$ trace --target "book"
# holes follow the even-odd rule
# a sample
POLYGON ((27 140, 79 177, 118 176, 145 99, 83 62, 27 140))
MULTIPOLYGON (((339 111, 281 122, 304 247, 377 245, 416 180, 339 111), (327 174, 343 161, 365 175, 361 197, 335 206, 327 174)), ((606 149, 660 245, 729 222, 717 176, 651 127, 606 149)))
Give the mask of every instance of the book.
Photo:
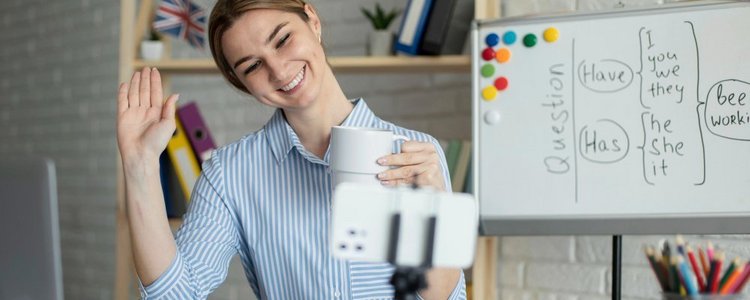
POLYGON ((455 170, 455 174, 452 178, 452 191, 459 192, 463 191, 468 169, 469 165, 469 160, 471 156, 472 146, 471 141, 465 140, 461 142, 461 146, 460 150, 456 164, 455 170))
POLYGON ((474 10, 473 1, 457 1, 454 7, 453 15, 449 22, 448 30, 444 39, 443 45, 438 54, 443 55, 448 55, 471 54, 471 41, 470 36, 471 24, 474 18, 474 10))
POLYGON ((187 205, 189 200, 183 192, 178 176, 174 168, 170 164, 167 169, 167 185, 169 192, 170 197, 167 201, 169 202, 172 209, 172 214, 168 214, 168 217, 173 218, 179 218, 183 216, 186 211, 187 205))
POLYGON ((433 0, 433 6, 430 11, 418 52, 420 54, 433 55, 437 55, 441 54, 441 50, 445 41, 451 22, 455 5, 456 5, 456 0, 433 0))
POLYGON ((394 47, 397 54, 417 55, 419 47, 422 37, 432 5, 433 0, 409 0, 404 13, 398 36, 394 47))
POLYGON ((180 218, 186 211, 186 204, 187 200, 182 190, 176 173, 169 158, 168 152, 164 151, 160 157, 160 177, 166 211, 167 218, 180 218))
POLYGON ((196 103, 194 102, 190 102, 178 108, 177 113, 178 117, 182 123, 191 146, 198 160, 199 165, 211 157, 211 154, 216 147, 211 134, 203 119, 196 103))
POLYGON ((200 171, 196 157, 190 145, 182 123, 178 116, 175 118, 176 128, 175 132, 167 145, 167 150, 171 164, 179 180, 182 192, 185 196, 186 201, 189 201, 192 190, 199 175, 200 171))
POLYGON ((438 139, 438 142, 444 154, 448 152, 447 151, 449 140, 442 139, 438 139))
POLYGON ((159 160, 160 170, 160 179, 165 205, 165 210, 168 217, 172 217, 175 215, 174 208, 170 200, 172 196, 171 191, 169 184, 170 169, 170 165, 169 156, 165 150, 160 156, 159 160))
POLYGON ((474 158, 472 154, 469 159, 469 163, 465 181, 464 188, 462 192, 464 193, 473 194, 474 192, 474 173, 473 175, 474 169, 473 163, 474 158))
POLYGON ((459 154, 460 154, 461 142, 460 140, 450 140, 448 144, 448 149, 446 152, 446 158, 450 177, 452 182, 455 175, 455 169, 459 154))

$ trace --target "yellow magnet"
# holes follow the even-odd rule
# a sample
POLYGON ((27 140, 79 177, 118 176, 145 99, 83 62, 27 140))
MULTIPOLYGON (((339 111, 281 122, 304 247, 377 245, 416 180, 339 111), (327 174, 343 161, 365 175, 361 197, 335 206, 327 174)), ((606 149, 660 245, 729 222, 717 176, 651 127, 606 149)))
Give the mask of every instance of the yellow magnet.
POLYGON ((556 41, 559 37, 559 32, 556 28, 552 27, 548 28, 543 32, 543 37, 545 41, 550 43, 556 41))
POLYGON ((482 91, 482 95, 485 101, 490 101, 494 100, 497 94, 497 90, 496 87, 492 86, 486 86, 482 91))

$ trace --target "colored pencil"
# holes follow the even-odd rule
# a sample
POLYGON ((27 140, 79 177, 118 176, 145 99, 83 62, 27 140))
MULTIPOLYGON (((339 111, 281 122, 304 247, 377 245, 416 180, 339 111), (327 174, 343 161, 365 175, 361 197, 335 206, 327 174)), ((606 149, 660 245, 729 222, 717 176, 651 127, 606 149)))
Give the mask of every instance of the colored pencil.
POLYGON ((750 261, 737 258, 727 262, 727 255, 720 247, 715 248, 713 243, 708 241, 705 248, 698 245, 692 245, 680 235, 676 235, 676 239, 672 245, 667 239, 663 239, 656 245, 644 245, 644 253, 663 293, 670 293, 692 298, 696 296, 714 297, 709 295, 719 295, 723 296, 742 293, 745 287, 750 281, 750 261))
POLYGON ((664 278, 664 274, 662 274, 661 268, 657 263, 655 259, 655 253, 654 255, 655 250, 652 247, 648 246, 645 249, 647 258, 652 269, 663 292, 667 292, 669 288, 668 287, 664 278))
POLYGON ((670 262, 670 279, 672 283, 672 287, 673 291, 678 292, 679 290, 680 294, 686 293, 685 292, 681 282, 682 281, 677 267, 677 261, 674 256, 670 262))
MULTIPOLYGON (((703 268, 703 272, 705 276, 706 279, 708 278, 710 270, 710 263, 705 253, 702 248, 698 247, 698 251, 700 258, 701 264, 703 268)), ((708 280, 706 280, 706 285, 707 285, 708 280)))
POLYGON ((676 263, 679 268, 680 273, 682 278, 682 282, 688 295, 695 296, 693 295, 698 295, 698 290, 695 284, 695 280, 694 279, 691 271, 687 264, 682 256, 676 256, 675 259, 676 263))
POLYGON ((696 260, 694 253, 690 245, 686 246, 686 250, 689 261, 697 281, 698 286, 698 290, 701 292, 704 291, 705 287, 705 282, 703 278, 703 273, 700 269, 699 265, 696 260))
POLYGON ((717 293, 720 281, 722 267, 724 259, 724 253, 720 251, 717 251, 714 256, 714 259, 712 263, 711 272, 710 286, 709 293, 717 293))
POLYGON ((747 283, 750 278, 750 266, 746 265, 745 269, 738 280, 737 281, 736 286, 732 291, 732 293, 741 293, 744 287, 747 283))
POLYGON ((731 275, 738 266, 740 262, 739 258, 735 258, 728 267, 726 271, 724 273, 719 282, 719 285, 717 289, 720 291, 724 286, 728 280, 731 275))
POLYGON ((662 248, 662 255, 665 260, 667 263, 668 265, 671 261, 671 249, 669 244, 667 240, 663 240, 661 250, 662 248))
POLYGON ((732 273, 729 276, 726 282, 721 286, 720 290, 720 294, 725 295, 730 294, 736 287, 736 283, 746 267, 746 263, 742 262, 739 262, 732 273))
POLYGON ((659 269, 665 284, 666 290, 667 291, 672 291, 671 285, 672 283, 670 279, 669 273, 669 269, 668 267, 663 260, 663 258, 659 252, 660 251, 655 251, 654 256, 654 260, 658 268, 659 269))
POLYGON ((679 254, 684 256, 685 254, 686 256, 684 245, 685 247, 685 243, 683 238, 681 235, 677 235, 676 238, 676 249, 679 254))

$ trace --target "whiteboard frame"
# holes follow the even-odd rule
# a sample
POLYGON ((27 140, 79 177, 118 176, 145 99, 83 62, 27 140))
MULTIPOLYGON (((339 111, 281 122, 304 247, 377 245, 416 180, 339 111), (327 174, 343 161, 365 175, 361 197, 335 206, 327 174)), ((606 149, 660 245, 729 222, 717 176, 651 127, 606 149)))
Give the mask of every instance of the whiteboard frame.
POLYGON ((665 11, 674 12, 696 11, 712 7, 733 5, 747 7, 749 1, 697 1, 695 2, 669 4, 654 8, 623 9, 597 12, 585 12, 565 14, 536 16, 523 16, 491 20, 475 20, 471 27, 472 57, 472 113, 473 157, 472 162, 473 190, 479 206, 480 235, 565 235, 572 234, 609 235, 632 234, 638 235, 655 234, 750 234, 750 212, 731 214, 668 214, 628 215, 618 216, 594 214, 575 216, 546 215, 511 217, 482 215, 482 201, 491 201, 484 198, 479 187, 480 180, 481 156, 479 142, 481 118, 479 108, 480 94, 479 63, 481 50, 478 46, 480 28, 486 26, 496 26, 508 23, 515 25, 535 24, 541 22, 556 22, 576 20, 599 19, 609 16, 641 16, 658 14, 665 11))

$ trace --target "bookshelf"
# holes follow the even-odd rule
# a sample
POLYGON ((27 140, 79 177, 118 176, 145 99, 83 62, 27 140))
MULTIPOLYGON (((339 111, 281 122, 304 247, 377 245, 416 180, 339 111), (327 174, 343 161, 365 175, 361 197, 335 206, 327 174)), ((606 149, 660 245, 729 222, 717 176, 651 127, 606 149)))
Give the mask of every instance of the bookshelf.
MULTIPOLYGON (((134 71, 139 70, 145 66, 153 66, 158 68, 162 74, 165 94, 170 94, 170 76, 184 74, 218 74, 218 70, 211 59, 172 59, 168 57, 170 41, 166 41, 164 58, 159 61, 143 61, 138 58, 137 49, 151 17, 152 0, 120 0, 120 31, 119 82, 127 82, 134 71), (141 8, 135 7, 138 1, 141 8)), ((329 57, 328 62, 336 73, 436 73, 440 72, 467 73, 471 72, 471 58, 467 55, 451 55, 447 56, 425 57, 329 57)), ((131 250, 129 230, 125 208, 125 197, 124 178, 121 161, 118 151, 117 164, 116 207, 116 245, 114 298, 118 300, 130 299, 131 293, 137 291, 137 284, 134 280, 134 269, 131 250)), ((497 237, 480 237, 478 241, 475 262, 471 272, 473 299, 495 299, 497 295, 496 289, 497 237)), ((500 17, 500 0, 474 0, 475 19, 488 19, 500 17)), ((180 226, 182 219, 170 219, 169 223, 173 230, 180 226)))

